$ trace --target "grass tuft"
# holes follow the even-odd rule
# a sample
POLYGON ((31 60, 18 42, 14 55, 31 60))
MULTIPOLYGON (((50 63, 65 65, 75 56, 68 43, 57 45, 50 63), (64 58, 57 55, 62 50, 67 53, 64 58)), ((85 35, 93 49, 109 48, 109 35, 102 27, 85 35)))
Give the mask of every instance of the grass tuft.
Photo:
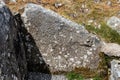
POLYGON ((68 80, 84 80, 83 76, 79 74, 74 72, 71 72, 67 74, 67 76, 68 80))
POLYGON ((94 33, 101 37, 104 41, 113 43, 117 43, 120 44, 120 34, 116 32, 116 31, 112 29, 104 23, 102 23, 101 26, 100 30, 99 28, 95 28, 94 26, 90 25, 86 25, 86 28, 89 32, 94 33))

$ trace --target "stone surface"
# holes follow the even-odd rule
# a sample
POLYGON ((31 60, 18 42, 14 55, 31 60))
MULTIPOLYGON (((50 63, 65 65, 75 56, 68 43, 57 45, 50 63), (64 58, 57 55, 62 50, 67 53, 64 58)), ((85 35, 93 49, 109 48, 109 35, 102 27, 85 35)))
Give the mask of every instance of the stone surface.
POLYGON ((120 19, 118 17, 114 16, 113 16, 109 18, 107 22, 107 25, 118 32, 120 35, 120 19))
POLYGON ((119 45, 115 43, 106 43, 102 46, 101 51, 102 53, 103 51, 106 55, 110 56, 114 56, 119 57, 120 55, 120 45, 119 45))
POLYGON ((10 11, 1 0, 0 2, 0 80, 24 80, 25 76, 27 72, 27 65, 26 61, 25 52, 22 40, 20 38, 18 27, 19 26, 21 26, 17 24, 17 21, 15 24, 15 19, 13 15, 12 15, 10 11))
POLYGON ((38 48, 41 53, 46 64, 48 64, 51 72, 70 71, 77 67, 87 67, 93 69, 97 68, 100 59, 99 58, 99 53, 100 42, 99 40, 96 36, 89 33, 88 32, 84 27, 85 26, 78 25, 78 24, 71 21, 62 17, 56 13, 52 11, 46 9, 39 5, 31 4, 27 4, 24 12, 22 15, 25 25, 28 31, 33 37, 38 48))
POLYGON ((112 60, 111 63, 111 72, 110 79, 108 80, 120 80, 120 61, 118 60, 112 60))

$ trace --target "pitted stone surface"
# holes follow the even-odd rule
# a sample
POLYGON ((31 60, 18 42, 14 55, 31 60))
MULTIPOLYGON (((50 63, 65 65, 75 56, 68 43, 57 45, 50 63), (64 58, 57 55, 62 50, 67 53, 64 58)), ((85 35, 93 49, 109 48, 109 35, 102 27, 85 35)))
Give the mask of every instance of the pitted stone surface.
POLYGON ((34 38, 38 48, 46 63, 48 64, 51 71, 51 72, 66 71, 70 71, 77 67, 88 67, 92 69, 98 68, 97 67, 100 61, 98 52, 99 54, 100 41, 96 36, 89 33, 88 32, 83 26, 64 18, 56 13, 52 11, 46 9, 39 5, 31 4, 27 4, 24 12, 22 15, 25 25, 28 31, 33 37, 34 38))

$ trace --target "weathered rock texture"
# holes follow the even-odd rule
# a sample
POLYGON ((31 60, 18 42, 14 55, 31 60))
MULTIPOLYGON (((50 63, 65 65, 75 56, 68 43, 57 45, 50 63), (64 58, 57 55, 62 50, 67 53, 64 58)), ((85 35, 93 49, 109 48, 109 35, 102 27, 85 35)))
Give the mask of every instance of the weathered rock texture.
POLYGON ((51 72, 66 71, 70 71, 77 67, 77 68, 82 67, 87 67, 93 69, 97 68, 100 59, 99 58, 99 52, 100 42, 98 38, 96 36, 89 33, 88 32, 84 27, 64 18, 52 11, 46 9, 41 6, 33 4, 29 4, 27 5, 26 5, 24 13, 22 15, 25 25, 29 33, 31 33, 31 34, 35 40, 36 43, 45 61, 50 67, 51 72))
POLYGON ((25 76, 27 72, 27 65, 26 61, 25 52, 22 40, 20 39, 20 35, 17 28, 18 28, 18 26, 17 21, 15 24, 15 20, 9 9, 6 7, 4 3, 0 1, 0 80, 24 80, 25 76))

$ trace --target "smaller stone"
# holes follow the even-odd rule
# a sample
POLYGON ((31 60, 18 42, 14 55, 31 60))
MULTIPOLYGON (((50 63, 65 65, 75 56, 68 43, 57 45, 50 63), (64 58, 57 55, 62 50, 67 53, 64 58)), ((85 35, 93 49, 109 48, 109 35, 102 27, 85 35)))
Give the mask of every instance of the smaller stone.
POLYGON ((118 60, 112 60, 111 63, 111 72, 110 79, 108 80, 120 80, 120 61, 118 60))
POLYGON ((88 7, 84 4, 83 3, 81 7, 83 8, 85 8, 88 7))
POLYGON ((119 45, 115 43, 105 43, 102 45, 101 52, 105 52, 103 53, 109 56, 115 56, 120 57, 120 45, 119 45))
POLYGON ((69 16, 73 18, 77 18, 78 16, 78 14, 74 13, 70 13, 69 16))
POLYGON ((63 4, 61 3, 57 3, 57 2, 54 4, 55 8, 59 8, 63 6, 63 4))
POLYGON ((120 35, 120 19, 118 17, 114 16, 112 17, 110 17, 107 22, 107 25, 118 32, 120 35))
POLYGON ((112 2, 111 1, 107 1, 107 3, 105 3, 109 6, 112 6, 112 2))
POLYGON ((95 21, 92 20, 88 20, 88 25, 90 25, 95 21))

